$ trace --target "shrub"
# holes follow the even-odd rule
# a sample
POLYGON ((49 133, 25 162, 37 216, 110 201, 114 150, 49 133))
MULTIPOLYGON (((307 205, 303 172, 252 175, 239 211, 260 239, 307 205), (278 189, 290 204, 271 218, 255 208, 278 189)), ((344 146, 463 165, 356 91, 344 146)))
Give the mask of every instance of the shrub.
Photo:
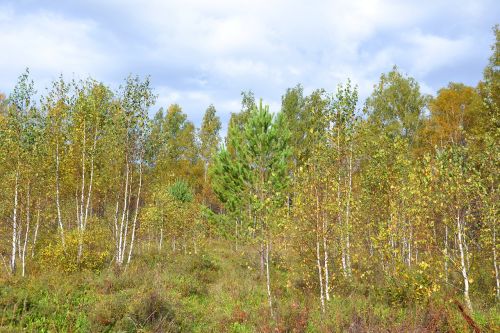
POLYGON ((175 313, 171 304, 167 300, 166 298, 155 291, 149 291, 144 294, 139 296, 131 305, 130 316, 139 327, 150 328, 157 332, 175 332, 179 331, 178 326, 175 321, 175 313))
POLYGON ((65 247, 63 248, 62 243, 58 240, 51 240, 47 245, 43 247, 39 254, 40 267, 55 268, 64 272, 69 273, 84 269, 97 271, 105 267, 109 262, 111 250, 109 246, 111 246, 107 239, 108 238, 107 231, 99 228, 88 228, 82 238, 83 244, 83 256, 78 261, 78 250, 80 242, 80 237, 77 231, 67 232, 65 239, 65 247))

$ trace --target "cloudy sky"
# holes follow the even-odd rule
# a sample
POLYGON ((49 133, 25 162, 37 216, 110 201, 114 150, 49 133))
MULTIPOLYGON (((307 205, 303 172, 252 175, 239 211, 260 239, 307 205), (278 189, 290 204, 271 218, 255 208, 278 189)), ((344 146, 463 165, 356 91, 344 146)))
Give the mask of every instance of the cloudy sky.
POLYGON ((66 78, 83 78, 90 76, 116 88, 127 74, 151 75, 154 88, 159 97, 156 108, 178 102, 194 123, 199 124, 206 107, 213 102, 225 122, 230 112, 240 110, 240 91, 251 89, 275 110, 279 109, 281 96, 287 87, 302 83, 307 93, 318 87, 334 91, 337 85, 349 78, 358 85, 363 98, 369 95, 372 87, 382 73, 390 70, 394 64, 419 81, 424 92, 432 94, 452 80, 475 85, 482 75, 482 70, 487 63, 493 38, 492 27, 499 22, 500 4, 499 0, 425 0, 413 1, 391 0, 333 0, 329 1, 261 0, 246 1, 226 0, 179 0, 151 1, 127 0, 47 1, 0 1, 0 91, 10 93, 19 74, 28 66, 40 93, 62 72, 66 78))

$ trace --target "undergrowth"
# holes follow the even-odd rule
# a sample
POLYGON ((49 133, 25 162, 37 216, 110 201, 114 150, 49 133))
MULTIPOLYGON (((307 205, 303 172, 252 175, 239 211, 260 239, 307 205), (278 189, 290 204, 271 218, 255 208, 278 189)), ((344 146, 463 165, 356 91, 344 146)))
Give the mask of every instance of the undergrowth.
MULTIPOLYGON (((325 314, 321 312, 316 290, 291 282, 286 269, 272 271, 274 296, 275 318, 270 317, 264 280, 261 276, 251 248, 235 252, 227 242, 208 244, 206 250, 198 254, 173 253, 167 250, 160 252, 143 250, 128 267, 120 268, 113 266, 98 271, 60 272, 56 270, 22 278, 6 276, 0 285, 0 331, 55 332, 424 332, 468 332, 470 328, 455 304, 442 293, 433 298, 424 300, 414 291, 402 292, 412 281, 393 281, 371 290, 365 286, 352 284, 350 288, 342 288, 341 280, 327 303, 325 314)), ((498 306, 477 308, 471 318, 484 331, 498 331, 500 322, 498 306)))

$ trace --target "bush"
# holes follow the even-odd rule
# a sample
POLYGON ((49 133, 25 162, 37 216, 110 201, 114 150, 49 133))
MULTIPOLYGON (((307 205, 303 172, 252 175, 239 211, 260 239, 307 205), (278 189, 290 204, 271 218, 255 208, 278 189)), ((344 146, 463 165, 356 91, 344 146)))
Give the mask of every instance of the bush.
POLYGON ((80 237, 77 231, 67 233, 65 237, 65 247, 63 247, 59 239, 50 241, 46 246, 44 246, 39 254, 40 267, 50 268, 54 268, 67 273, 75 272, 79 270, 90 270, 97 271, 102 269, 109 263, 111 250, 106 230, 102 230, 98 228, 88 228, 83 236, 83 256, 78 261, 78 250, 80 241, 80 237))
POLYGON ((142 295, 132 302, 130 312, 130 317, 140 328, 150 328, 157 332, 179 332, 178 326, 175 321, 175 313, 172 306, 165 297, 159 294, 155 291, 149 291, 142 295))
POLYGON ((403 272, 395 276, 389 276, 385 282, 385 286, 378 289, 378 294, 381 299, 385 300, 388 304, 395 305, 409 306, 417 304, 424 304, 428 303, 432 296, 440 291, 440 286, 433 278, 434 274, 429 271, 429 265, 425 262, 420 262, 418 266, 410 270, 403 268, 400 270, 403 272))
POLYGON ((112 328, 123 316, 126 312, 130 296, 126 293, 120 293, 110 296, 105 296, 100 299, 94 306, 94 308, 90 316, 92 323, 92 331, 102 331, 106 329, 112 328))

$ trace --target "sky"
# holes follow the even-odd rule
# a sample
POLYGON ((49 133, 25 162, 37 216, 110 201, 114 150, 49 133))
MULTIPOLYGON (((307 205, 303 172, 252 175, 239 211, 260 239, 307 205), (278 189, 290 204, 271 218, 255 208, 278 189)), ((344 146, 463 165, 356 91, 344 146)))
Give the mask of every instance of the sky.
POLYGON ((366 98, 381 75, 397 65, 402 72, 417 79, 423 93, 434 94, 451 81, 474 85, 479 81, 490 56, 493 39, 492 27, 500 22, 500 0, 423 0, 415 1, 393 0, 333 0, 329 1, 263 0, 244 1, 230 0, 158 0, 16 1, 0 0, 0 91, 10 94, 19 76, 28 66, 40 95, 62 73, 66 79, 83 79, 90 76, 116 89, 128 74, 149 75, 158 99, 151 112, 177 102, 198 127, 206 108, 213 103, 225 125, 231 112, 238 112, 241 107, 241 91, 251 90, 275 111, 279 110, 282 96, 287 89, 301 82, 307 94, 320 87, 332 92, 349 78, 358 85, 361 99, 366 98))

